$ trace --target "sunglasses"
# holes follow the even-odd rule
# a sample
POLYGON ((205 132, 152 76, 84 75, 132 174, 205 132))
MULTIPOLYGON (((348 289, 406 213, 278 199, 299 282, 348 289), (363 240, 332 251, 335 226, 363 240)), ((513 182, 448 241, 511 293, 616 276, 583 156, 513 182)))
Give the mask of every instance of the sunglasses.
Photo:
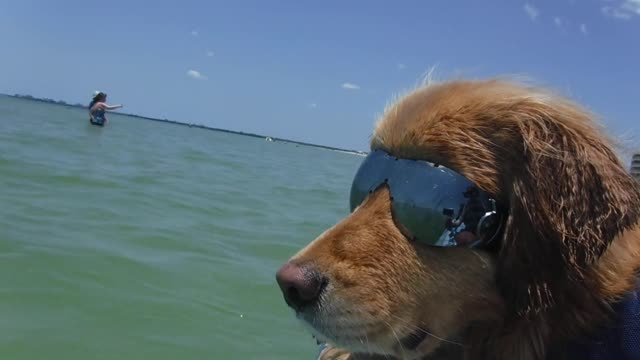
POLYGON ((451 169, 425 161, 397 158, 382 150, 374 150, 364 159, 354 177, 350 194, 350 209, 352 213, 366 200, 368 196, 384 186, 388 187, 391 197, 391 209, 395 223, 408 239, 429 245, 443 247, 456 246, 479 247, 488 245, 497 238, 503 223, 503 212, 499 210, 494 199, 468 179, 451 169))

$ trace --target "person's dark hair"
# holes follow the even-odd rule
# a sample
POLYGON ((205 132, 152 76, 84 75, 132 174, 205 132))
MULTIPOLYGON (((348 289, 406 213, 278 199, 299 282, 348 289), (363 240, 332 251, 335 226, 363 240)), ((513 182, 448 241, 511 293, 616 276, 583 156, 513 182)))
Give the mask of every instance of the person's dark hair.
POLYGON ((90 110, 96 102, 103 101, 106 97, 106 93, 100 92, 94 96, 88 107, 90 110))

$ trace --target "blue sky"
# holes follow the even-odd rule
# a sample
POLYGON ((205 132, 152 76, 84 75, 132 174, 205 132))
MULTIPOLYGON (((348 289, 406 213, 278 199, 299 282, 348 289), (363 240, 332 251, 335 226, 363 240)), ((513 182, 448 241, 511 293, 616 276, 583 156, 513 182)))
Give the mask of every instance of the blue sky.
POLYGON ((416 85, 433 65, 436 78, 464 77, 481 78, 497 75, 521 75, 567 94, 599 114, 614 135, 640 136, 640 39, 640 0, 459 1, 455 0, 423 1, 189 1, 98 1, 0 0, 0 93, 25 93, 87 104, 94 89, 109 92, 109 102, 125 104, 123 111, 144 115, 349 148, 365 149, 377 115, 396 94, 416 85))

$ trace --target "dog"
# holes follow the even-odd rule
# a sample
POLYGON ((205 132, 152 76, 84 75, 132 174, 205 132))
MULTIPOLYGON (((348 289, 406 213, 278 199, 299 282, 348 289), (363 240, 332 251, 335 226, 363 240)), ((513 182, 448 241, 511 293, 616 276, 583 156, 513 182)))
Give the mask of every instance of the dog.
MULTIPOLYGON (((492 243, 479 246, 436 246, 419 242, 407 227, 420 228, 424 224, 405 222, 397 199, 411 193, 399 182, 388 184, 386 179, 357 202, 348 216, 316 238, 281 267, 275 275, 285 300, 324 347, 319 359, 351 359, 397 358, 402 359, 600 359, 609 358, 640 359, 640 186, 627 171, 616 152, 614 139, 608 137, 590 112, 569 99, 545 89, 505 79, 455 80, 428 84, 414 90, 387 107, 374 128, 370 143, 371 154, 388 159, 425 165, 406 165, 436 176, 435 170, 450 172, 469 181, 496 203, 492 243)), ((418 181, 412 192, 430 191, 418 181)), ((446 180, 433 186, 448 189, 446 180)), ((401 171, 390 172, 392 177, 401 176, 401 171)), ((436 181, 425 175, 422 181, 436 181)))

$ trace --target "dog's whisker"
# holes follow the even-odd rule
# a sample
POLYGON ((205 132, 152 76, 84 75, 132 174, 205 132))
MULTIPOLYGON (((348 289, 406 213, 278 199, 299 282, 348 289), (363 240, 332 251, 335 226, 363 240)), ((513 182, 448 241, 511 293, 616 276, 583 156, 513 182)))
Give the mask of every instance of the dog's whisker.
POLYGON ((401 321, 399 325, 410 331, 418 330, 423 332, 427 335, 439 341, 458 346, 464 347, 464 344, 438 336, 427 330, 419 326, 410 324, 409 325, 408 321, 396 315, 390 314, 390 316, 394 318, 399 321, 401 321))
POLYGON ((395 331, 391 325, 391 324, 386 321, 383 322, 388 326, 395 338, 400 348, 402 354, 402 358, 406 358, 406 356, 404 348, 400 340, 395 331))
POLYGON ((385 353, 384 355, 385 359, 389 360, 389 355, 385 353))
POLYGON ((485 268, 488 268, 490 266, 486 259, 479 254, 477 250, 473 249, 472 248, 472 253, 477 257, 479 258, 481 262, 485 265, 485 268))

